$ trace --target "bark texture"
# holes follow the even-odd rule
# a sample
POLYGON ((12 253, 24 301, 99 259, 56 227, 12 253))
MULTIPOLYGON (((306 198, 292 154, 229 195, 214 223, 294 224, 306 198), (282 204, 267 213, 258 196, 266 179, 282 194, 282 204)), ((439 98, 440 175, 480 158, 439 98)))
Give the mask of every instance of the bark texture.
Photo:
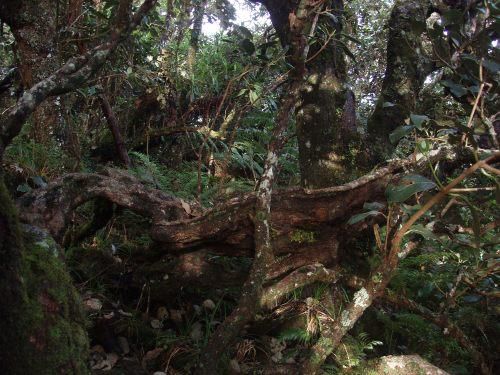
MULTIPOLYGON (((31 88, 38 82, 44 79, 59 67, 59 63, 56 39, 58 34, 58 17, 59 7, 49 0, 35 1, 19 0, 21 1, 4 0, 0 6, 0 18, 9 25, 15 39, 14 51, 19 62, 19 71, 22 85, 25 90, 31 88)), ((53 100, 49 100, 38 107, 33 114, 33 123, 32 134, 37 141, 41 142, 45 140, 49 133, 58 123, 58 107, 53 100)))
POLYGON ((3 299, 0 309, 0 367, 3 373, 10 374, 85 374, 89 373, 87 362, 88 342, 85 327, 86 323, 79 298, 59 253, 59 248, 46 232, 32 226, 20 227, 15 207, 6 189, 1 175, 0 186, 0 253, 2 260, 0 267, 0 291, 3 299))
POLYGON ((338 0, 328 1, 316 9, 316 13, 326 9, 338 18, 334 23, 331 18, 313 13, 308 21, 311 32, 303 33, 301 43, 293 43, 292 37, 293 33, 289 25, 289 15, 296 15, 298 11, 299 1, 269 0, 261 0, 262 4, 268 9, 273 24, 284 47, 288 48, 289 58, 292 64, 305 52, 302 70, 306 77, 300 92, 299 103, 296 109, 296 120, 301 178, 303 186, 310 188, 321 188, 335 185, 352 178, 353 148, 359 147, 358 138, 352 126, 352 116, 343 114, 352 110, 348 101, 353 99, 345 84, 346 76, 346 64, 343 50, 338 42, 342 28, 342 19, 344 10, 343 1, 338 0), (331 33, 325 40, 313 43, 312 39, 319 24, 321 24, 331 33), (295 46, 303 46, 299 52, 295 46), (347 120, 347 126, 342 125, 347 120))
POLYGON ((379 145, 377 151, 380 160, 385 160, 384 156, 393 149, 389 141, 389 135, 398 127, 404 125, 406 120, 415 109, 418 96, 426 77, 431 71, 431 67, 424 53, 422 35, 420 27, 425 26, 427 12, 430 5, 428 0, 397 0, 392 10, 388 24, 389 31, 387 45, 387 64, 381 91, 375 109, 368 122, 368 132, 372 138, 377 140, 374 144, 379 145))

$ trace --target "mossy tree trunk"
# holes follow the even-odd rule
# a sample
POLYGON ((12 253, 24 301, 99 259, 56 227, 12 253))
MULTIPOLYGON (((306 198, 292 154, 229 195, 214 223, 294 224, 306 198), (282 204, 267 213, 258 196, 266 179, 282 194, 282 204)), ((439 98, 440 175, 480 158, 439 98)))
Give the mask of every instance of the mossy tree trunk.
MULTIPOLYGON (((346 65, 344 53, 340 45, 336 42, 336 38, 340 38, 344 8, 342 0, 326 1, 325 7, 336 17, 337 21, 332 21, 332 18, 322 15, 310 22, 324 25, 332 34, 327 40, 313 44, 306 48, 308 52, 305 62, 306 78, 302 87, 296 114, 296 121, 299 150, 299 160, 302 184, 306 187, 317 188, 332 186, 351 177, 352 156, 349 150, 357 143, 356 131, 350 126, 344 126, 347 118, 352 119, 353 115, 345 116, 345 109, 352 111, 354 107, 346 104, 346 99, 350 98, 351 93, 346 86, 346 65)), ((289 58, 293 59, 295 52, 292 47, 288 18, 290 13, 295 13, 298 2, 279 0, 261 0, 269 12, 273 24, 284 47, 288 47, 289 58)), ((311 44, 311 34, 305 37, 305 43, 311 44)), ((348 125, 352 125, 352 121, 348 121, 348 125)))
POLYGON ((393 149, 389 141, 389 136, 397 127, 404 125, 405 121, 416 108, 418 95, 427 76, 433 68, 424 54, 422 34, 425 27, 427 12, 430 5, 428 0, 397 0, 392 10, 388 24, 389 31, 387 45, 387 64, 381 91, 375 109, 368 122, 368 131, 371 139, 375 139, 374 145, 378 145, 376 152, 380 160, 385 160, 385 156, 393 149))
POLYGON ((65 267, 59 256, 58 247, 47 233, 35 227, 20 227, 16 210, 4 183, 2 174, 0 178, 0 256, 2 260, 0 264, 0 292, 2 296, 2 303, 0 307, 0 367, 5 374, 89 374, 87 363, 88 342, 85 328, 85 320, 80 301, 65 267))
MULTIPOLYGON (((89 374, 87 363, 88 342, 85 329, 85 319, 78 296, 59 253, 59 249, 50 235, 35 226, 44 225, 45 219, 35 221, 34 225, 21 227, 15 207, 4 183, 3 170, 0 170, 0 294, 3 298, 0 310, 0 368, 3 374, 89 374)), ((0 164, 6 147, 21 131, 26 120, 49 98, 69 92, 81 86, 101 67, 118 44, 139 24, 146 13, 156 4, 157 0, 145 0, 127 24, 115 28, 106 42, 97 46, 87 53, 70 59, 59 69, 38 72, 46 77, 32 85, 2 119, 0 130, 0 164)), ((0 18, 10 24, 16 39, 16 44, 29 57, 32 46, 24 43, 42 42, 36 34, 38 28, 47 26, 52 18, 42 19, 44 13, 48 17, 54 5, 48 1, 31 1, 21 2, 8 0, 0 2, 0 18)), ((31 60, 23 74, 33 80, 34 64, 31 60)), ((124 0, 120 4, 131 4, 130 0, 124 0)))

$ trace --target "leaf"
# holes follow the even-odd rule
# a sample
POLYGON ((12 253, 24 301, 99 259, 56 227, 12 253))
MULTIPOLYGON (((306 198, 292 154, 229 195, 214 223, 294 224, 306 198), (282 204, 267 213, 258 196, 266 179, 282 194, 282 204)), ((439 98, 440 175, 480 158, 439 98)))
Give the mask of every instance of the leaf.
POLYGON ((419 151, 423 153, 427 153, 430 149, 431 144, 430 143, 428 140, 424 139, 418 142, 418 147, 419 151))
POLYGON ((391 102, 384 102, 383 104, 383 108, 388 108, 393 107, 397 104, 395 104, 391 102))
POLYGON ((411 123, 417 127, 419 129, 421 128, 422 124, 429 120, 429 117, 425 115, 421 115, 411 114, 410 117, 411 123))
POLYGON ((472 295, 467 295, 463 297, 463 301, 466 303, 475 303, 479 302, 482 298, 482 296, 480 295, 474 294, 470 294, 472 295))
POLYGON ((361 221, 368 217, 372 216, 381 215, 381 212, 372 210, 372 211, 365 212, 352 216, 347 223, 348 225, 352 225, 361 221))
POLYGON ((415 126, 411 125, 404 125, 395 129, 389 136, 390 141, 392 144, 396 144, 399 140, 410 133, 415 129, 415 126))
POLYGON ((421 224, 417 224, 412 226, 408 233, 415 233, 421 235, 424 239, 429 240, 431 239, 440 242, 440 239, 429 229, 425 227, 421 224))
POLYGON ((500 64, 492 60, 486 59, 485 59, 482 64, 486 69, 488 69, 491 73, 496 74, 500 71, 500 64))
POLYGON ((379 202, 365 202, 363 206, 363 209, 368 210, 381 210, 385 208, 385 205, 379 202))
POLYGON ((249 39, 248 38, 241 40, 239 43, 240 48, 247 54, 249 55, 253 55, 256 49, 254 43, 249 39))
POLYGON ((334 23, 338 23, 339 21, 338 17, 335 15, 329 12, 325 12, 322 14, 330 18, 334 23))
POLYGON ((180 199, 181 205, 182 207, 188 215, 190 215, 192 211, 191 212, 191 208, 189 204, 182 199, 180 199))
POLYGON ((97 90, 98 89, 94 86, 92 86, 87 88, 87 95, 90 95, 91 96, 96 94, 97 90))
POLYGON ((32 190, 30 186, 28 184, 24 183, 24 184, 19 185, 16 190, 19 192, 26 193, 31 191, 32 190))
POLYGON ((255 105, 259 98, 259 94, 255 91, 254 90, 250 90, 249 93, 249 98, 252 105, 255 105))
POLYGON ((35 186, 38 187, 43 188, 47 186, 47 184, 43 177, 39 176, 35 176, 31 178, 35 186))
POLYGON ((411 175, 403 178, 402 180, 412 182, 411 184, 407 185, 400 185, 396 186, 392 185, 389 185, 386 191, 387 200, 391 203, 404 202, 410 197, 417 193, 428 190, 432 189, 437 186, 435 183, 424 177, 419 175, 411 175))
POLYGON ((443 80, 445 81, 441 81, 441 85, 450 89, 450 92, 455 96, 459 98, 467 94, 468 91, 463 85, 457 84, 449 80, 443 80))

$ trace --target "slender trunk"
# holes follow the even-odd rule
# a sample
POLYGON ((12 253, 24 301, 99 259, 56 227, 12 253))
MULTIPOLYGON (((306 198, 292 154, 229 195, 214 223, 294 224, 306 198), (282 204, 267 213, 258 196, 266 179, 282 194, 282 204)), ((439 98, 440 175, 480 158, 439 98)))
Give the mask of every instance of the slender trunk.
POLYGON ((107 121, 108 127, 112 134, 117 155, 118 155, 121 161, 126 168, 130 168, 131 162, 122 136, 119 127, 118 122, 109 102, 106 96, 103 93, 99 98, 104 115, 107 121))
POLYGON ((193 10, 193 23, 191 31, 190 42, 188 53, 188 57, 187 61, 188 67, 188 71, 192 76, 194 73, 194 68, 196 60, 196 55, 199 49, 199 43, 202 30, 202 24, 206 5, 208 0, 197 0, 193 10))

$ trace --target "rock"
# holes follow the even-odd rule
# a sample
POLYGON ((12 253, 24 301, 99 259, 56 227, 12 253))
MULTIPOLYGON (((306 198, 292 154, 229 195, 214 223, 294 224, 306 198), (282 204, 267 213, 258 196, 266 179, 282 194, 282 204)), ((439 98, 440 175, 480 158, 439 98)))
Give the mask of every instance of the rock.
POLYGON ((198 341, 202 339, 203 338, 202 325, 200 322, 196 322, 192 325, 191 329, 190 336, 194 341, 198 341))
POLYGON ((237 360, 236 359, 232 359, 229 363, 229 370, 231 374, 237 374, 241 373, 241 369, 239 364, 237 360))
POLYGON ((205 309, 210 310, 214 310, 216 306, 214 302, 210 299, 206 299, 202 304, 205 309))
POLYGON ((118 344, 123 354, 126 355, 130 353, 130 347, 126 338, 122 336, 120 336, 117 338, 118 344))
POLYGON ((169 316, 167 308, 163 306, 162 306, 158 308, 156 316, 158 320, 164 320, 168 319, 168 315, 169 316))
POLYGON ((163 323, 160 320, 156 319, 152 319, 150 323, 151 327, 154 329, 161 329, 163 327, 163 323))
POLYGON ((400 356, 388 356, 382 357, 376 361, 376 365, 373 369, 376 374, 385 375, 399 375, 403 374, 408 375, 449 375, 448 373, 431 364, 418 355, 402 355, 400 356))

